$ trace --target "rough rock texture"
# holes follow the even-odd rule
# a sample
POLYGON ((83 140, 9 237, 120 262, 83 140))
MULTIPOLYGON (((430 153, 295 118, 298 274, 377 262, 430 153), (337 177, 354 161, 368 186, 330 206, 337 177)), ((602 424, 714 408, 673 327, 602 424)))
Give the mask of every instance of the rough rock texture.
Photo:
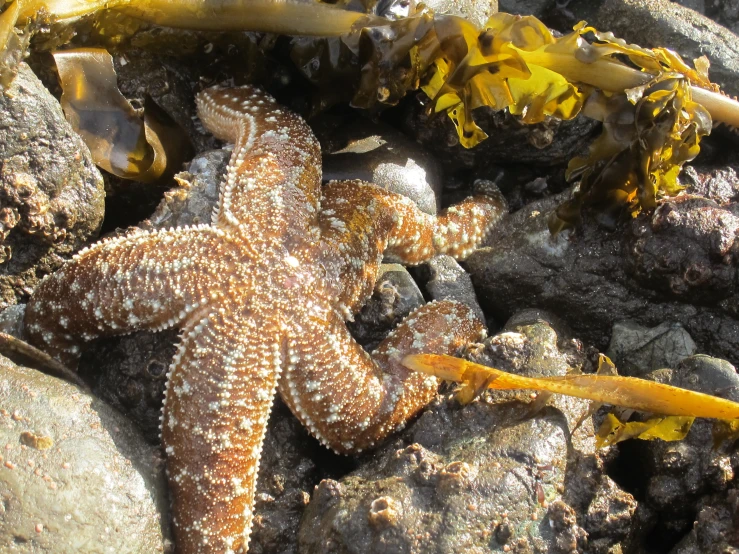
POLYGON ((162 552, 168 549, 167 497, 162 462, 157 450, 147 445, 133 426, 117 412, 71 385, 33 370, 15 365, 0 355, 0 442, 4 447, 1 453, 0 478, 0 512, 0 541, 4 552, 32 553, 53 552, 59 554, 113 552, 121 553, 162 552))
POLYGON ((102 178, 92 162, 89 150, 66 122, 59 104, 43 86, 26 64, 20 64, 18 75, 9 90, 0 97, 0 223, 0 308, 16 302, 30 293, 41 277, 57 269, 65 257, 74 252, 96 232, 102 221, 104 192, 102 178))
POLYGON ((682 325, 665 322, 655 327, 647 328, 631 322, 616 322, 613 327, 613 332, 606 353, 615 364, 620 375, 640 377, 651 371, 659 369, 676 367, 679 362, 696 353, 696 346, 692 339, 682 325))
POLYGON ((587 221, 577 233, 564 232, 553 238, 547 228, 547 216, 565 197, 559 196, 532 203, 506 219, 492 233, 485 247, 472 254, 466 262, 482 303, 495 317, 504 318, 523 307, 538 307, 556 313, 572 327, 578 337, 604 350, 608 343, 613 323, 630 319, 641 325, 654 326, 666 321, 678 322, 687 330, 702 352, 710 352, 736 363, 739 350, 739 326, 736 322, 737 312, 736 270, 739 241, 735 240, 738 220, 734 213, 737 204, 720 205, 707 199, 685 196, 665 202, 651 215, 641 216, 613 232, 608 232, 587 221))
POLYGON ((721 85, 722 89, 733 95, 739 94, 739 38, 729 30, 695 11, 668 0, 605 0, 592 22, 598 28, 604 31, 609 31, 626 40, 644 47, 667 46, 681 54, 685 59, 690 60, 706 54, 710 60, 711 64, 710 74, 711 80, 721 85))
POLYGON ((484 322, 486 318, 478 301, 469 275, 454 258, 447 255, 439 255, 417 269, 414 273, 422 275, 421 279, 425 282, 423 286, 433 300, 454 300, 468 305, 479 319, 484 322))
MULTIPOLYGON (((471 404, 460 408, 448 395, 436 402, 398 438, 369 457, 362 458, 360 468, 340 480, 324 480, 315 490, 302 522, 299 536, 301 552, 453 553, 464 552, 585 552, 589 543, 584 525, 589 525, 600 542, 598 553, 621 547, 634 531, 635 501, 604 475, 604 466, 593 450, 592 425, 587 420, 568 443, 568 436, 587 403, 572 399, 558 399, 553 406, 537 413, 527 392, 487 392, 471 404), (581 521, 572 505, 579 505, 589 515, 581 521)), ((569 338, 556 319, 539 311, 526 311, 509 321, 503 333, 489 339, 474 358, 491 361, 510 369, 538 375, 562 375, 570 366, 587 366, 581 344, 569 338)))
MULTIPOLYGON (((648 539, 664 551, 684 535, 689 534, 683 541, 685 549, 679 548, 673 552, 733 552, 719 548, 721 544, 739 546, 727 520, 712 522, 707 518, 712 513, 729 513, 731 518, 736 517, 736 508, 728 499, 736 496, 736 476, 739 469, 739 451, 736 446, 726 441, 715 449, 711 420, 697 419, 684 440, 676 442, 650 441, 628 441, 617 446, 619 453, 613 463, 618 469, 614 478, 640 499, 639 509, 647 509, 654 514, 648 539), (704 539, 710 535, 717 540, 716 546, 705 550, 688 548, 689 543, 696 545, 699 538, 704 546, 708 544, 704 539)), ((685 359, 673 369, 665 369, 652 372, 651 378, 668 384, 739 401, 739 378, 734 367, 726 361, 697 354, 685 359)))
POLYGON ((430 7, 437 13, 447 13, 460 16, 474 22, 481 27, 485 24, 489 17, 498 11, 499 7, 499 0, 428 0, 425 4, 430 7))
POLYGON ((415 105, 408 113, 404 125, 411 135, 444 163, 447 169, 474 168, 479 177, 486 177, 484 170, 492 164, 501 163, 527 164, 546 167, 567 162, 571 158, 586 147, 598 124, 582 115, 570 121, 549 120, 535 125, 525 125, 506 112, 495 112, 488 108, 481 108, 475 111, 475 121, 490 137, 472 149, 465 149, 459 143, 456 129, 448 117, 436 115, 430 116, 425 113, 423 106, 415 105))

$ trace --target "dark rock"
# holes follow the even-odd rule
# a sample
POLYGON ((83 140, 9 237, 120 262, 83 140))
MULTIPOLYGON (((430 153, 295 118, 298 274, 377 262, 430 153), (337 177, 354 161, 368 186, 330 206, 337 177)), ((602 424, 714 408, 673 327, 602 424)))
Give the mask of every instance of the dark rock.
POLYGON ((18 75, 9 90, 0 97, 0 158, 3 162, 0 174, 0 308, 13 304, 30 293, 44 275, 52 272, 96 233, 102 221, 104 192, 102 177, 92 162, 89 150, 65 120, 58 102, 43 86, 26 64, 20 64, 18 75))
POLYGON ((365 119, 359 119, 332 132, 330 139, 322 138, 323 152, 323 181, 360 179, 374 184, 412 199, 425 213, 436 214, 443 181, 443 175, 439 162, 430 154, 418 145, 388 125, 375 124, 365 119))
POLYGON ((552 6, 555 2, 552 0, 499 0, 499 10, 502 12, 526 16, 527 15, 532 15, 541 19, 552 6))
POLYGON ((484 107, 474 111, 475 122, 490 136, 473 149, 465 149, 459 143, 456 129, 448 117, 437 114, 427 115, 424 107, 414 103, 406 116, 404 125, 411 136, 445 163, 445 170, 474 169, 478 177, 485 178, 495 173, 493 165, 504 163, 520 164, 547 167, 568 162, 573 156, 585 149, 599 123, 583 116, 567 121, 552 119, 533 125, 525 125, 506 111, 497 111, 484 107))
POLYGON ((726 554, 735 554, 739 548, 739 538, 738 534, 739 526, 739 490, 732 488, 725 494, 717 494, 702 500, 699 506, 699 510, 692 529, 670 552, 670 554, 701 554, 711 552, 726 554))
POLYGON ((371 297, 352 321, 346 324, 354 337, 365 349, 372 351, 386 336, 391 330, 414 310, 424 304, 423 296, 417 285, 406 269, 398 264, 381 264, 380 271, 371 297))
POLYGON ((691 337, 680 324, 664 323, 652 328, 648 328, 629 322, 616 322, 613 327, 613 333, 606 353, 615 364, 620 375, 633 376, 642 376, 656 369, 676 367, 679 362, 696 353, 696 346, 691 337))
POLYGON ((710 77, 728 93, 734 95, 739 94, 739 38, 729 30, 715 23, 709 18, 669 0, 606 0, 591 23, 602 31, 609 31, 629 42, 645 47, 668 47, 682 55, 688 61, 706 54, 711 63, 710 77))
POLYGON ((147 445, 133 426, 116 411, 71 385, 33 370, 15 365, 0 355, 0 443, 4 444, 0 469, 0 496, 3 500, 0 522, 0 543, 15 552, 95 553, 103 551, 124 552, 161 552, 170 549, 167 511, 168 501, 164 480, 163 464, 158 450, 147 445))
MULTIPOLYGON (((635 501, 611 482, 605 481, 603 463, 591 464, 590 481, 571 468, 597 459, 593 446, 592 423, 588 421, 572 437, 568 436, 588 403, 574 399, 556 399, 554 406, 533 414, 529 393, 487 391, 477 400, 461 408, 447 396, 434 403, 399 438, 360 460, 360 468, 342 479, 323 481, 315 490, 300 527, 299 545, 302 552, 433 552, 444 553, 497 551, 505 549, 515 552, 585 552, 588 544, 584 512, 574 508, 573 504, 585 510, 592 505, 594 527, 605 545, 618 547, 626 534, 635 501), (605 506, 613 506, 614 512, 606 522, 596 514, 605 506)), ((505 331, 488 340, 474 353, 477 360, 492 360, 507 369, 534 375, 562 375, 571 367, 585 367, 586 362, 581 344, 571 339, 562 324, 546 313, 533 310, 523 312, 507 323, 505 331)))
POLYGON ((465 304, 470 307, 480 320, 485 322, 485 316, 479 304, 469 275, 459 264, 455 259, 447 255, 440 255, 431 259, 428 263, 424 264, 413 272, 422 275, 425 289, 433 300, 454 300, 465 304))
MULTIPOLYGON (((630 467, 630 471, 639 471, 638 476, 632 483, 645 506, 654 512, 656 518, 650 531, 651 535, 662 537, 665 545, 675 544, 686 534, 699 525, 701 511, 723 510, 723 500, 730 491, 735 489, 735 477, 738 466, 732 461, 736 455, 736 447, 726 442, 714 448, 713 421, 697 418, 685 439, 676 442, 652 441, 628 441, 618 446, 619 454, 613 461, 614 466, 630 467)), ((674 368, 652 372, 651 378, 672 385, 722 397, 737 402, 739 398, 739 376, 732 365, 723 360, 700 355, 687 358, 674 368)), ((706 533, 711 533, 704 520, 700 525, 706 533)), ((708 549, 700 552, 721 551, 708 549)), ((687 545, 689 538, 682 541, 687 545)))
POLYGON ((162 201, 152 215, 139 226, 145 229, 150 230, 190 225, 205 224, 211 223, 211 218, 219 197, 219 186, 225 172, 231 152, 223 149, 203 152, 194 158, 188 166, 187 170, 175 176, 175 180, 178 186, 165 193, 162 201))
POLYGON ((552 238, 547 227, 548 214, 564 199, 564 195, 535 202, 505 219, 492 232, 484 247, 465 260, 481 303, 494 317, 504 318, 525 307, 536 307, 554 312, 570 325, 577 336, 604 350, 615 322, 629 320, 648 327, 671 321, 681 323, 701 350, 736 362, 739 349, 739 325, 736 319, 736 272, 737 258, 731 229, 736 221, 730 206, 720 206, 707 200, 683 197, 666 202, 652 216, 642 215, 613 232, 607 232, 586 219, 577 233, 564 232, 552 238), (730 227, 719 225, 714 218, 725 221, 730 227), (719 288, 714 290, 707 287, 709 282, 719 288))

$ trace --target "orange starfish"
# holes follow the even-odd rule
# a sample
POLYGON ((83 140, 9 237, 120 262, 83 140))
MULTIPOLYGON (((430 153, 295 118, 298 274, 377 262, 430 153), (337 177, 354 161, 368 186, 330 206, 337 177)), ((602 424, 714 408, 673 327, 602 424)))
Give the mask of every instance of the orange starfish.
POLYGON ((142 232, 97 243, 41 283, 27 306, 25 325, 30 340, 66 364, 76 364, 82 340, 143 329, 181 328, 183 338, 169 371, 161 431, 173 504, 173 524, 178 552, 246 552, 251 528, 255 484, 267 419, 276 388, 302 423, 324 444, 338 452, 351 453, 367 448, 399 428, 434 397, 437 378, 409 371, 399 363, 405 355, 417 352, 451 353, 483 333, 483 326, 465 305, 446 301, 427 305, 410 316, 369 356, 351 337, 344 324, 371 294, 383 254, 413 265, 441 252, 465 258, 507 208, 497 188, 468 198, 437 217, 420 212, 410 200, 363 182, 333 182, 321 189, 320 147, 307 125, 254 87, 235 89, 212 88, 198 95, 198 113, 206 128, 235 145, 212 224, 154 232, 142 232))

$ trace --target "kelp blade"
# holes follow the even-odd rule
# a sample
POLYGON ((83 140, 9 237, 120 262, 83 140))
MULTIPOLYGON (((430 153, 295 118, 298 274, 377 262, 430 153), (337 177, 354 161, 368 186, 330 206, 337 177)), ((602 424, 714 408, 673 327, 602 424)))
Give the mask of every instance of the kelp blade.
POLYGON ((96 164, 107 171, 122 178, 146 182, 153 182, 172 175, 192 153, 192 148, 186 135, 153 101, 147 98, 143 120, 118 89, 116 72, 110 54, 103 49, 77 49, 54 53, 63 91, 61 102, 66 118, 83 139, 90 149, 96 164))
POLYGON ((739 418, 739 403, 705 394, 663 384, 631 377, 586 374, 535 378, 516 375, 450 356, 426 354, 405 356, 402 362, 408 368, 453 381, 478 383, 482 380, 487 381, 488 388, 499 389, 530 389, 557 393, 643 411, 672 416, 704 417, 728 420, 739 418))

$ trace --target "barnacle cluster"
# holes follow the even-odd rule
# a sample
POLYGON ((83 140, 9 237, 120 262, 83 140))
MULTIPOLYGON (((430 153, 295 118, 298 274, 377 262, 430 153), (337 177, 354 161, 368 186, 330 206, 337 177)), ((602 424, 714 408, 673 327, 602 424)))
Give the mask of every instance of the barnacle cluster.
MULTIPOLYGON (((587 157, 572 159, 567 172, 569 179, 579 181, 570 200, 562 204, 549 218, 552 233, 579 224, 583 208, 591 209, 604 224, 612 225, 618 215, 654 208, 658 198, 681 190, 677 177, 683 164, 698 155, 700 138, 709 133, 715 120, 739 127, 739 103, 721 94, 708 78, 708 60, 700 57, 691 68, 679 55, 665 48, 647 49, 629 44, 580 22, 571 33, 557 39, 537 18, 495 14, 482 29, 459 17, 435 14, 421 4, 388 0, 341 0, 335 3, 310 0, 12 0, 0 16, 0 86, 9 79, 29 36, 15 29, 37 22, 60 24, 97 13, 111 13, 158 25, 210 30, 249 30, 294 35, 290 53, 298 68, 321 91, 321 107, 345 100, 357 107, 368 108, 394 104, 410 92, 420 88, 429 98, 429 110, 447 114, 457 129, 460 144, 469 149, 487 137, 474 120, 474 109, 484 106, 508 110, 526 123, 537 123, 549 117, 572 119, 580 113, 603 121, 603 135, 594 142, 587 157)), ((111 37, 126 28, 101 19, 102 31, 111 37)))

